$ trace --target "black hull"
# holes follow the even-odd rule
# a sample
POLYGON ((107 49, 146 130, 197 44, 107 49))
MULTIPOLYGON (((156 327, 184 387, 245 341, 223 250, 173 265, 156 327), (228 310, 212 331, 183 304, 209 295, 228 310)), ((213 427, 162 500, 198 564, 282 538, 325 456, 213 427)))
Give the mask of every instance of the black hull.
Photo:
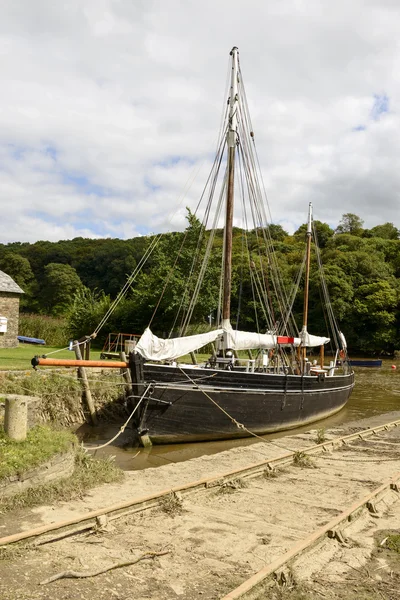
POLYGON ((344 407, 354 386, 354 373, 329 377, 287 375, 264 373, 249 373, 237 371, 226 371, 185 367, 184 372, 176 367, 153 365, 144 365, 144 383, 154 382, 153 394, 142 403, 136 424, 139 435, 146 433, 154 444, 168 443, 191 442, 247 437, 254 433, 259 435, 293 428, 311 423, 334 414, 344 407), (188 376, 196 383, 192 383, 188 376))

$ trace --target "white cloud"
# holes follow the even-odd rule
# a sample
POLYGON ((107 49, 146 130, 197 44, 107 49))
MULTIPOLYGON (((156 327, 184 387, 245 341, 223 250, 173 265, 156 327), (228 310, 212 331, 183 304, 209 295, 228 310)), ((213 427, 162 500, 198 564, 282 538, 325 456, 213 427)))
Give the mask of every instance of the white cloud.
POLYGON ((206 178, 219 127, 230 47, 238 44, 260 158, 274 222, 280 222, 293 231, 304 220, 309 200, 315 203, 315 217, 336 226, 344 212, 358 213, 369 227, 389 220, 400 226, 397 215, 399 180, 399 48, 397 27, 400 9, 395 1, 322 2, 318 0, 247 1, 185 2, 178 0, 70 0, 67 4, 43 0, 14 0, 0 8, 0 72, 3 90, 0 102, 0 238, 1 242, 106 235, 125 237, 184 226, 184 206, 194 208, 206 178), (190 187, 177 214, 167 221, 191 176, 202 163, 206 163, 190 187), (373 121, 374 96, 388 96, 389 111, 373 121))

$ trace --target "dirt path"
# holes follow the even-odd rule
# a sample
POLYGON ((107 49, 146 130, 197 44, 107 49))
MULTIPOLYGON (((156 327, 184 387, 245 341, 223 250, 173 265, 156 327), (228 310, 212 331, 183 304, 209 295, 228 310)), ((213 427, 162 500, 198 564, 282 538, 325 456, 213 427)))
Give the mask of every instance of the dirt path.
MULTIPOLYGON (((400 427, 379 436, 372 453, 361 440, 341 450, 314 458, 310 469, 291 466, 274 477, 264 476, 248 480, 239 480, 231 484, 186 496, 182 499, 171 495, 162 507, 111 522, 103 530, 71 537, 8 557, 1 564, 0 597, 5 600, 67 599, 100 600, 148 599, 167 600, 178 598, 189 600, 199 598, 218 599, 273 559, 286 551, 296 542, 327 522, 352 502, 362 497, 400 468, 400 427), (63 579, 43 586, 40 582, 64 570, 91 571, 134 560, 149 551, 169 551, 166 555, 150 559, 88 579, 63 579)), ((89 497, 70 506, 48 507, 26 514, 17 528, 31 527, 111 504, 117 500, 163 489, 198 478, 214 475, 258 461, 312 445, 315 441, 315 432, 280 439, 272 445, 260 444, 186 462, 130 474, 125 484, 94 490, 89 497)), ((370 533, 380 527, 378 520, 368 516, 355 538, 354 549, 355 563, 342 569, 340 553, 343 549, 336 542, 329 540, 325 549, 311 555, 294 570, 297 578, 315 583, 321 569, 337 584, 345 579, 353 568, 361 568, 371 553, 370 533), (329 561, 338 562, 332 572, 325 567, 329 561)), ((386 529, 399 527, 397 504, 387 511, 383 524, 386 529)), ((392 419, 386 415, 374 421, 375 425, 392 419)), ((316 597, 322 598, 325 591, 314 589, 316 597)), ((392 492, 392 500, 397 499, 396 492, 392 492)))

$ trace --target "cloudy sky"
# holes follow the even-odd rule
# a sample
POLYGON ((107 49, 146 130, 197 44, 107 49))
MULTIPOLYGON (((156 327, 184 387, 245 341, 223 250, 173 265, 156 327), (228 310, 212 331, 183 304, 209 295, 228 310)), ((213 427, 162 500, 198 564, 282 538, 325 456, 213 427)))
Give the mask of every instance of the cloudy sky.
POLYGON ((400 227, 398 208, 400 184, 400 55, 399 50, 400 6, 397 0, 214 0, 13 0, 0 2, 0 242, 68 239, 78 237, 126 237, 184 227, 184 206, 194 207, 206 178, 219 127, 230 51, 237 44, 273 220, 292 232, 305 218, 308 202, 313 201, 315 217, 336 227, 343 213, 354 212, 363 218, 367 227, 389 221, 400 227))

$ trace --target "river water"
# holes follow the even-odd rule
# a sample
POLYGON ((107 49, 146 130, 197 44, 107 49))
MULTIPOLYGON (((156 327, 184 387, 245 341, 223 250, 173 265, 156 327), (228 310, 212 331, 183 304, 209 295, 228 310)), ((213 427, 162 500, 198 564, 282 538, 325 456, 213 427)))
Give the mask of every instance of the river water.
MULTIPOLYGON (((360 419, 400 410, 400 364, 397 365, 398 369, 393 369, 394 361, 384 360, 381 368, 355 368, 355 376, 356 384, 347 406, 333 417, 320 421, 309 426, 278 433, 265 435, 265 440, 280 438, 310 429, 329 428, 360 419)), ((260 442, 258 438, 249 438, 197 443, 156 446, 149 448, 132 448, 129 444, 129 433, 128 429, 115 443, 123 445, 111 445, 92 453, 99 457, 114 456, 117 464, 124 470, 135 470, 156 467, 166 464, 184 461, 196 457, 212 454, 240 446, 245 446, 260 442)), ((113 437, 118 431, 120 426, 107 424, 94 428, 83 426, 76 432, 88 448, 103 444, 113 437)))

